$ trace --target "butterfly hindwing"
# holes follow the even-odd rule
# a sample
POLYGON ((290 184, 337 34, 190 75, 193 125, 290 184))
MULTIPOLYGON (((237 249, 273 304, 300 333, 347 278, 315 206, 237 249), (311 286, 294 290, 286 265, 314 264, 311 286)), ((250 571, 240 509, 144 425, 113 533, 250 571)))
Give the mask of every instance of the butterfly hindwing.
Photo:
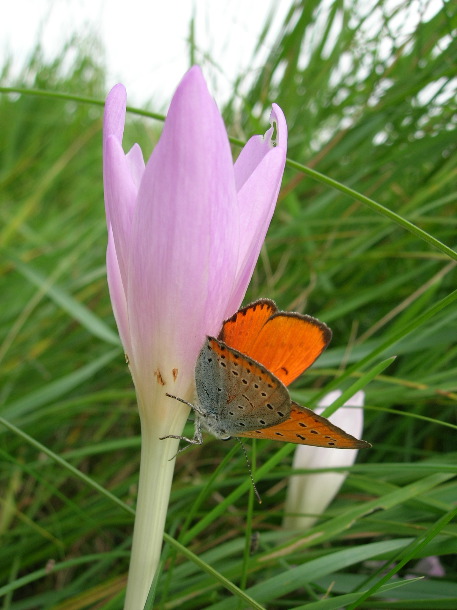
POLYGON ((213 351, 210 337, 207 337, 198 357, 195 369, 195 376, 197 395, 201 410, 210 416, 217 416, 222 410, 227 402, 227 395, 228 389, 226 386, 224 370, 220 366, 216 355, 213 351))
POLYGON ((213 338, 208 337, 202 350, 196 368, 196 382, 200 409, 210 417, 217 418, 228 435, 238 435, 244 431, 273 425, 287 419, 290 412, 290 398, 286 387, 260 364, 213 338))
POLYGON ((354 449, 371 447, 371 445, 365 441, 357 439, 333 424, 328 420, 308 409, 292 402, 290 417, 285 421, 276 425, 266 428, 239 434, 239 436, 254 438, 259 438, 322 447, 346 449, 354 449))

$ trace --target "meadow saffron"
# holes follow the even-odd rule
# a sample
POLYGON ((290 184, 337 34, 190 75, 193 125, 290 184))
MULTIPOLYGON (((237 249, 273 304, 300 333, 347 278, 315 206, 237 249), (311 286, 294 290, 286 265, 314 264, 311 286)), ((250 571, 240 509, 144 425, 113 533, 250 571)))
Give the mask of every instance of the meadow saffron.
POLYGON ((116 321, 136 390, 141 423, 142 445, 140 476, 131 560, 125 607, 131 610, 142 609, 159 560, 174 465, 179 440, 158 440, 165 435, 181 435, 189 411, 187 407, 166 396, 167 392, 190 400, 194 392, 194 369, 198 354, 207 335, 217 335, 223 322, 239 308, 252 274, 275 207, 285 164, 287 143, 287 127, 281 109, 274 103, 271 114, 271 127, 264 136, 252 136, 233 164, 229 141, 221 115, 208 90, 200 68, 195 66, 187 72, 174 94, 160 139, 146 164, 136 143, 126 155, 122 146, 126 107, 126 92, 122 85, 114 86, 106 101, 103 136, 105 205, 108 229, 107 269, 109 289, 116 321))

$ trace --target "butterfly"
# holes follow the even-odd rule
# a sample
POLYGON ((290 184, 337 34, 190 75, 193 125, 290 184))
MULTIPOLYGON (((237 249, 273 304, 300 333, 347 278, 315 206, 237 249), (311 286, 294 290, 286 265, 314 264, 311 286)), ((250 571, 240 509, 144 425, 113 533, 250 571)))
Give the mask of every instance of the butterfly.
POLYGON ((193 404, 171 394, 166 395, 190 406, 195 414, 194 438, 171 436, 163 438, 178 438, 192 444, 202 444, 202 428, 219 438, 242 437, 265 439, 331 448, 356 449, 370 447, 369 443, 357 439, 306 407, 301 406, 291 400, 287 387, 293 381, 317 359, 326 348, 332 337, 331 330, 323 323, 308 315, 279 311, 274 302, 268 299, 262 299, 245 306, 223 323, 222 330, 217 338, 208 336, 203 344, 196 363, 195 378, 197 401, 193 404))

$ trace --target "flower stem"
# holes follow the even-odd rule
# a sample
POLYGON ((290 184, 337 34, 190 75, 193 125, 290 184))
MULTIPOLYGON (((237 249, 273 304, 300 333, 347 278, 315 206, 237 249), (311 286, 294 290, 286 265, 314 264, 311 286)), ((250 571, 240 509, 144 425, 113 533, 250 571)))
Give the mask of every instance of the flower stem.
POLYGON ((152 581, 159 564, 166 516, 175 463, 174 456, 178 450, 179 441, 174 439, 159 440, 160 436, 168 434, 181 434, 188 413, 183 409, 179 417, 173 419, 173 425, 164 426, 163 420, 155 425, 151 424, 147 417, 142 417, 142 438, 139 483, 132 547, 124 610, 143 610, 152 581))

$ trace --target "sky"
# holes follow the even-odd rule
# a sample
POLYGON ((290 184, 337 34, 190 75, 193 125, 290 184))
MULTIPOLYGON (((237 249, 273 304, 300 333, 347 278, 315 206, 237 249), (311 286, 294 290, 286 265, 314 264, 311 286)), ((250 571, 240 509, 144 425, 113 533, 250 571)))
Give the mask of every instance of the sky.
MULTIPOLYGON (((123 82, 127 89, 130 105, 141 105, 151 100, 157 109, 167 106, 174 90, 189 65, 188 37, 190 20, 195 15, 195 38, 203 58, 206 51, 220 69, 213 70, 214 80, 211 84, 212 93, 221 101, 228 97, 232 82, 241 71, 256 69, 250 62, 255 44, 272 6, 276 7, 274 20, 276 33, 291 4, 291 0, 226 0, 222 2, 211 0, 17 0, 7 4, 4 0, 0 25, 0 66, 4 66, 7 56, 13 59, 13 74, 24 66, 32 49, 39 40, 48 59, 54 58, 74 33, 95 32, 101 39, 106 52, 107 82, 109 88, 117 82, 123 82)), ((273 39, 265 40, 263 51, 264 58, 273 39)))
MULTIPOLYGON (((254 74, 262 65, 294 0, 136 0, 2 0, 0 26, 0 68, 10 58, 13 63, 12 75, 18 74, 27 63, 28 57, 39 40, 47 59, 52 60, 75 33, 83 36, 89 33, 97 35, 101 40, 105 55, 107 90, 120 81, 127 87, 129 105, 165 112, 175 89, 190 64, 188 42, 191 18, 195 17, 195 40, 198 48, 196 60, 203 65, 210 89, 220 106, 226 101, 233 90, 233 82, 240 73, 254 74), (253 51, 266 20, 274 6, 274 13, 270 36, 265 39, 253 65, 252 59, 253 51)), ((395 6, 402 5, 391 25, 403 33, 396 40, 397 45, 407 38, 419 18, 430 18, 444 0, 382 0, 381 9, 395 11, 395 6)), ((372 12, 372 28, 379 26, 380 13, 373 10, 378 0, 360 0, 359 6, 372 12)), ((335 0, 322 0, 319 7, 322 17, 335 0)), ((384 47, 387 54, 392 53, 386 38, 384 47)))

